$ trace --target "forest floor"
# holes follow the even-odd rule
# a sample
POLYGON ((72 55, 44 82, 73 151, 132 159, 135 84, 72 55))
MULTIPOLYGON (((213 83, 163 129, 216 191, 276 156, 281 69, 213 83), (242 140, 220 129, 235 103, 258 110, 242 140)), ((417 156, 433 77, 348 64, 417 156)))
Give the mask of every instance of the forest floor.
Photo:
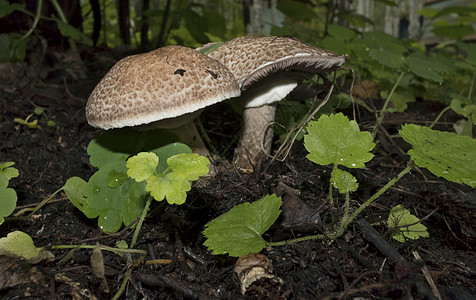
MULTIPOLYGON (((283 280, 278 286, 262 282, 262 298, 315 299, 437 299, 431 289, 430 278, 443 299, 476 299, 476 191, 466 186, 452 183, 433 175, 425 169, 417 169, 406 175, 361 214, 362 220, 352 223, 341 238, 331 243, 314 240, 266 249, 261 252, 272 261, 274 275, 283 280), (391 238, 391 233, 384 224, 391 208, 400 204, 422 219, 430 237, 401 243, 391 238), (366 222, 374 224, 375 233, 366 226, 366 222), (428 276, 424 277, 423 269, 428 269, 428 276)), ((135 248, 148 251, 148 259, 171 259, 169 264, 135 266, 121 299, 233 299, 260 298, 241 295, 239 281, 233 270, 236 259, 225 256, 214 256, 203 246, 204 238, 202 231, 206 223, 240 203, 255 201, 267 194, 275 193, 290 200, 284 202, 282 216, 264 236, 267 241, 278 241, 322 232, 323 222, 329 221, 328 193, 329 167, 320 167, 308 160, 302 142, 296 142, 285 162, 265 162, 261 173, 244 174, 230 167, 233 148, 225 148, 239 133, 240 117, 225 103, 205 110, 201 119, 213 145, 223 154, 223 158, 214 160, 219 172, 206 187, 195 186, 189 193, 186 205, 176 206, 154 204, 144 223, 135 248)), ((88 143, 103 131, 88 126, 84 113, 87 97, 99 80, 116 61, 108 52, 84 56, 86 77, 81 78, 70 65, 50 62, 36 69, 31 65, 1 64, 0 99, 0 162, 13 161, 21 174, 9 182, 18 194, 17 210, 34 206, 63 186, 68 178, 78 176, 86 180, 96 171, 90 164, 86 150, 88 143), (25 119, 37 107, 45 108, 46 116, 36 116, 42 129, 33 129, 14 122, 14 118, 25 119), (54 127, 47 126, 48 117, 57 123, 54 127)), ((109 299, 119 288, 128 269, 127 259, 103 250, 106 277, 110 293, 93 274, 90 262, 92 250, 82 249, 72 252, 65 250, 52 250, 56 260, 33 265, 19 260, 0 257, 0 298, 5 299, 42 298, 47 299, 109 299)), ((99 231, 96 219, 88 219, 61 192, 27 220, 7 221, 0 226, 0 238, 17 229, 32 236, 36 246, 49 248, 53 245, 101 244, 114 247, 118 240, 130 241, 133 230, 123 230, 108 236, 99 231)), ((351 170, 361 187, 351 195, 351 208, 355 208, 406 167, 410 157, 405 153, 410 147, 400 138, 389 139, 405 123, 429 124, 444 107, 437 102, 419 101, 411 104, 406 112, 387 115, 383 125, 385 129, 378 137, 379 142, 373 152, 376 156, 362 169, 351 170)), ((362 130, 370 130, 376 117, 361 108, 357 120, 362 130)), ((457 116, 447 112, 435 129, 451 131, 457 116)))

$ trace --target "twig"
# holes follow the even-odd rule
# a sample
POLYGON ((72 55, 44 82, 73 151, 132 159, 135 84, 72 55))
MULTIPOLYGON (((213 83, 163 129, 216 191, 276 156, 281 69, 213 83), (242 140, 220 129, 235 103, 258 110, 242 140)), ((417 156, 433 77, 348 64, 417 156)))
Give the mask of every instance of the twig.
MULTIPOLYGON (((421 270, 425 277, 433 293, 436 297, 437 299, 442 300, 441 296, 430 274, 426 265, 422 265, 424 266, 421 269, 421 270)), ((422 260, 420 256, 417 251, 414 251, 412 252, 415 258, 419 260, 422 260)))

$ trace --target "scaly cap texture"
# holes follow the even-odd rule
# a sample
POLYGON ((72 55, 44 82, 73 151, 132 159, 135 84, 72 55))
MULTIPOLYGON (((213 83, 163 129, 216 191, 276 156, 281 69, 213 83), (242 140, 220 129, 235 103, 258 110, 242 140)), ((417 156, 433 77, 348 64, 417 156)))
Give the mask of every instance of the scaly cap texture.
POLYGON ((239 96, 240 90, 238 83, 233 74, 219 62, 212 58, 208 57, 193 49, 180 46, 168 46, 146 53, 129 56, 117 62, 98 84, 90 95, 86 107, 86 116, 90 125, 104 129, 117 128, 151 123, 155 121, 177 117, 200 109, 226 99, 239 96))
POLYGON ((229 69, 230 69, 240 84, 241 90, 246 90, 256 82, 276 72, 287 69, 303 71, 311 73, 318 73, 331 71, 343 65, 346 59, 346 55, 339 55, 333 52, 312 46, 292 37, 287 37, 269 36, 265 37, 251 36, 244 36, 236 38, 224 43, 217 49, 212 51, 207 55, 222 63, 229 69))

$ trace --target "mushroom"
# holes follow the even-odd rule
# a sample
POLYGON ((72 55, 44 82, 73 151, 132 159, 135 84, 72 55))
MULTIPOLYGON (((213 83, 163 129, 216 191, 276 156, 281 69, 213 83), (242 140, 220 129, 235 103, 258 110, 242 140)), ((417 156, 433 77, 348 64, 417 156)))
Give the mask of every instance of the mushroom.
POLYGON ((207 55, 216 59, 228 68, 239 82, 242 93, 241 100, 245 108, 243 115, 244 123, 240 140, 234 156, 234 164, 241 170, 251 172, 264 159, 270 154, 273 133, 271 125, 275 117, 275 107, 274 103, 281 100, 294 89, 301 80, 314 74, 326 72, 336 69, 345 63, 346 57, 332 52, 306 44, 293 37, 281 37, 271 36, 265 37, 246 36, 236 38, 224 43, 207 55))
POLYGON ((119 128, 136 125, 138 129, 161 128, 176 128, 172 130, 178 136, 180 141, 191 147, 193 151, 203 155, 209 154, 193 123, 193 119, 205 107, 229 98, 235 97, 240 95, 239 85, 231 72, 215 59, 208 57, 193 49, 180 46, 168 46, 145 53, 129 56, 117 62, 98 84, 94 89, 89 98, 86 107, 86 117, 90 125, 104 129, 119 128))

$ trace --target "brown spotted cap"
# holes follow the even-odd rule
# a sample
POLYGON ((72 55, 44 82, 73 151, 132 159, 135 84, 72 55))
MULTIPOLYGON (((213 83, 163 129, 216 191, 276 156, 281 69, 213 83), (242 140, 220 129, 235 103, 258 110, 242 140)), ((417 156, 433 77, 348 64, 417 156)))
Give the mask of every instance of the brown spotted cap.
POLYGON ((240 84, 241 90, 244 91, 258 81, 270 75, 282 70, 288 69, 308 72, 311 73, 319 73, 331 71, 343 65, 346 59, 346 55, 339 55, 333 52, 312 46, 292 37, 285 37, 269 36, 265 37, 251 36, 239 37, 224 43, 217 49, 212 51, 207 55, 222 63, 231 70, 240 84))
POLYGON ((199 110, 205 107, 229 98, 240 96, 239 84, 231 72, 219 62, 212 58, 208 57, 193 49, 180 46, 168 46, 146 53, 130 56, 118 61, 98 84, 90 95, 86 107, 86 116, 90 125, 104 129, 117 128, 147 124, 152 122, 176 117, 199 110))

